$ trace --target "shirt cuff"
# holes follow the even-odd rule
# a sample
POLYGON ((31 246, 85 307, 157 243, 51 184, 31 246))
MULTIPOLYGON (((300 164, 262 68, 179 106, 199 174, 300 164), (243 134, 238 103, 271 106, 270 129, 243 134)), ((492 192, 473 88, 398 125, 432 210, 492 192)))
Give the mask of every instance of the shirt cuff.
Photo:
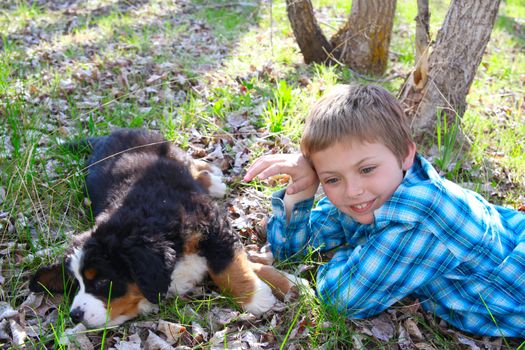
MULTIPOLYGON (((290 220, 288 222, 288 227, 302 222, 308 222, 309 220, 310 212, 313 206, 314 202, 314 197, 312 197, 295 203, 292 209, 291 214, 290 220)), ((286 211, 284 201, 285 191, 287 190, 283 189, 273 193, 271 201, 273 213, 273 216, 281 218, 285 218, 284 219, 286 223, 286 211)))

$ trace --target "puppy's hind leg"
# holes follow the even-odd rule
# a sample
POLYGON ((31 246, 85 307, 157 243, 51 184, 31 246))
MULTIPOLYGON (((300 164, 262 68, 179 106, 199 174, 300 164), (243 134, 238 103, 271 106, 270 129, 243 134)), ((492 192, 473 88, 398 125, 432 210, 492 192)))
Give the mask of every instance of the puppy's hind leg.
POLYGON ((193 178, 199 182, 208 192, 212 197, 217 198, 223 198, 226 193, 226 186, 223 182, 223 176, 222 172, 219 168, 212 164, 201 160, 192 160, 191 170, 193 178))
POLYGON ((237 303, 241 305, 243 309, 256 315, 260 315, 265 312, 271 309, 277 300, 273 294, 271 288, 258 277, 254 271, 252 264, 247 258, 246 253, 242 250, 237 250, 231 263, 222 271, 217 273, 210 270, 209 273, 211 278, 220 289, 232 295, 235 299, 237 303))

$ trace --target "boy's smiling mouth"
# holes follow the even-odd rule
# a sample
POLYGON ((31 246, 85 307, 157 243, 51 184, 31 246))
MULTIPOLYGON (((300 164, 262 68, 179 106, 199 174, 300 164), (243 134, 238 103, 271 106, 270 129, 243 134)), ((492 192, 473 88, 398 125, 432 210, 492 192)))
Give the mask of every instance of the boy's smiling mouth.
POLYGON ((372 207, 375 201, 375 199, 370 200, 370 201, 349 206, 352 211, 359 214, 364 213, 370 210, 372 207))

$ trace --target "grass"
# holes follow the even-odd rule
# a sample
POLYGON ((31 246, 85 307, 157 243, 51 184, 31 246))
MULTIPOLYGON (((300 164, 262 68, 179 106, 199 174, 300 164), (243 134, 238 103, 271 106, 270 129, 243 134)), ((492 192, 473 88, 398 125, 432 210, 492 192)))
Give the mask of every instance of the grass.
MULTIPOLYGON (((55 6, 53 2, 14 0, 2 2, 0 16, 2 39, 0 62, 0 248, 12 247, 0 261, 3 281, 1 299, 18 308, 27 297, 27 280, 40 264, 51 262, 72 233, 82 232, 93 224, 83 202, 84 156, 61 145, 67 140, 106 134, 115 127, 141 127, 159 130, 168 138, 193 153, 199 148, 210 151, 220 145, 231 191, 228 204, 248 217, 248 229, 258 224, 253 213, 263 216, 269 212, 268 196, 274 189, 267 181, 248 185, 239 180, 249 160, 266 153, 296 151, 304 119, 312 102, 332 85, 359 80, 351 71, 342 67, 303 64, 288 23, 284 3, 248 1, 233 5, 229 2, 204 0, 169 2, 150 0, 79 2, 66 11, 55 6), (234 199, 245 199, 254 203, 241 208, 234 199), (38 256, 44 249, 51 249, 51 254, 38 256), (237 156, 244 153, 248 156, 244 161, 237 156)), ((492 38, 468 97, 469 109, 458 125, 469 140, 469 149, 458 152, 453 130, 440 128, 435 164, 456 181, 473 183, 480 193, 488 182, 494 190, 492 201, 510 206, 522 203, 525 184, 525 129, 523 80, 525 76, 524 33, 525 6, 518 0, 503 1, 492 38)), ((248 323, 249 329, 272 337, 281 347, 300 346, 307 348, 348 348, 359 342, 370 348, 386 348, 390 345, 362 332, 368 325, 351 321, 313 297, 302 297, 281 314, 248 323)), ((142 320, 164 319, 181 323, 189 329, 195 321, 212 330, 208 317, 216 305, 234 309, 234 301, 215 293, 205 293, 189 300, 173 299, 162 305, 159 314, 142 320)), ((415 7, 413 2, 398 2, 388 72, 406 76, 412 67, 415 7)), ((65 299, 58 307, 57 318, 50 326, 41 324, 39 338, 29 338, 27 346, 33 348, 61 348, 60 340, 64 331, 72 326, 68 316, 68 304, 65 299)), ((314 1, 322 28, 331 34, 345 18, 350 1, 314 1)), ((433 321, 417 312, 408 312, 425 334, 425 342, 439 349, 459 347, 454 337, 440 330, 433 321)), ((435 36, 446 11, 445 1, 431 1, 431 33, 435 36)), ((128 325, 105 331, 101 347, 108 348, 116 337, 125 338, 132 326, 128 325)), ((394 79, 383 85, 395 93, 404 79, 394 79)), ((300 262, 305 266, 317 266, 318 260, 313 255, 300 262)), ((244 236, 246 243, 261 243, 261 239, 244 236)), ((240 319, 234 317, 227 325, 237 325, 240 319)), ((297 264, 280 265, 291 271, 297 264)), ((225 333, 223 342, 231 341, 231 336, 225 333)), ((210 347, 209 341, 197 346, 210 347)), ((430 147, 421 152, 432 152, 430 147)))

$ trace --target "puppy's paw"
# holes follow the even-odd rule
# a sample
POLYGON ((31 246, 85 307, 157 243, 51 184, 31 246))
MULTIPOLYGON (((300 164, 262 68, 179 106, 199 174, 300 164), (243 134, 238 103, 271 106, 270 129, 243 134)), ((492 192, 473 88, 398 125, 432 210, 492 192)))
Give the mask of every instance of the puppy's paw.
POLYGON ((203 185, 207 190, 210 195, 215 198, 222 198, 225 196, 227 187, 223 180, 223 175, 221 170, 216 166, 210 163, 205 162, 200 160, 194 160, 193 163, 193 170, 192 168, 193 177, 203 185))
POLYGON ((223 181, 223 177, 222 173, 218 168, 213 166, 213 168, 217 170, 220 173, 216 173, 212 172, 208 175, 211 177, 211 185, 208 189, 209 193, 212 197, 220 199, 223 198, 226 194, 227 187, 225 183, 223 181))
POLYGON ((301 278, 285 272, 281 271, 280 271, 290 282, 292 285, 290 289, 290 292, 297 297, 300 293, 304 293, 308 295, 315 295, 315 292, 308 281, 308 280, 301 278))
POLYGON ((258 316, 268 311, 277 303, 277 299, 273 294, 271 288, 265 283, 258 278, 256 278, 256 283, 255 290, 252 297, 250 302, 244 304, 243 309, 257 316, 258 316))

